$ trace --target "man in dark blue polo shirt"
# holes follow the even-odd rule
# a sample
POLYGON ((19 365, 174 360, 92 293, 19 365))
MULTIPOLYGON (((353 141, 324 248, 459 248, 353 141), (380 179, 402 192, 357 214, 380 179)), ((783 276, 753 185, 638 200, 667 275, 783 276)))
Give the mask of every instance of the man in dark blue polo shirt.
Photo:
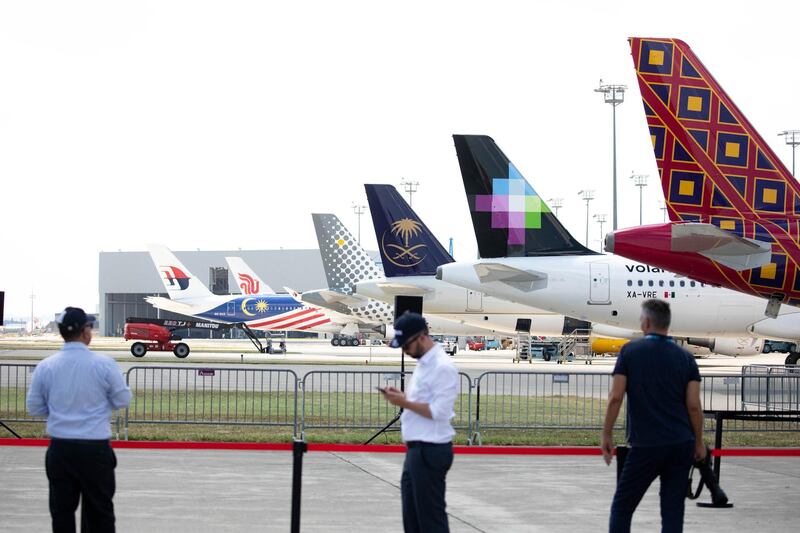
POLYGON ((629 532, 633 513, 654 479, 660 477, 660 493, 662 533, 674 533, 683 531, 684 501, 686 496, 688 475, 692 462, 705 458, 706 450, 702 437, 703 414, 700 399, 700 377, 697 365, 690 353, 676 344, 667 335, 671 319, 669 304, 659 300, 648 300, 642 303, 641 328, 646 337, 625 345, 619 355, 613 374, 601 444, 604 459, 608 465, 612 459, 613 442, 612 431, 624 398, 627 393, 628 439, 630 447, 612 503, 609 532, 629 532))

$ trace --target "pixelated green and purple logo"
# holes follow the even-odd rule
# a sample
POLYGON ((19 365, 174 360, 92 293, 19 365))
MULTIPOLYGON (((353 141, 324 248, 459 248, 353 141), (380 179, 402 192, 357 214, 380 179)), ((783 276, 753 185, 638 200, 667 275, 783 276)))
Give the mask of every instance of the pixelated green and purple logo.
POLYGON ((508 245, 525 245, 525 232, 529 229, 541 229, 541 213, 550 213, 549 209, 511 162, 509 168, 508 178, 492 178, 492 195, 476 195, 474 204, 476 212, 484 212, 491 213, 491 229, 506 229, 508 234, 508 245))

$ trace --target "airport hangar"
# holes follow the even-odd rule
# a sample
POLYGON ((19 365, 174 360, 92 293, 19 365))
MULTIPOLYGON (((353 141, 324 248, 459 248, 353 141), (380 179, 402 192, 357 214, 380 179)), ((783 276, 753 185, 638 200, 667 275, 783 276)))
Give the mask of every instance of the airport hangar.
MULTIPOLYGON (((225 257, 239 256, 254 270, 257 275, 277 293, 285 293, 284 286, 301 292, 328 287, 319 249, 281 249, 275 250, 180 251, 174 252, 178 259, 215 294, 241 294, 238 284, 230 273, 225 257)), ((168 296, 148 252, 99 252, 99 334, 106 336, 122 336, 126 317, 155 318, 187 318, 181 315, 155 309, 143 299, 147 296, 168 296)), ((291 332, 288 336, 316 336, 301 332, 291 332)), ((380 267, 380 258, 377 252, 369 253, 380 267)), ((202 336, 206 338, 211 332, 203 331, 202 336)), ((237 331, 234 336, 243 337, 243 333, 237 331)), ((220 332, 214 332, 214 336, 219 336, 220 332)))

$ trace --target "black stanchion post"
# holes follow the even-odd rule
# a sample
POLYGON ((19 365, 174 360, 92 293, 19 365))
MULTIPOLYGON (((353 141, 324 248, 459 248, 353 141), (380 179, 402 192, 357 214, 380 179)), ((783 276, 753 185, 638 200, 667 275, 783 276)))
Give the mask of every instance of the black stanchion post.
POLYGON ((303 456, 307 449, 307 443, 303 440, 293 440, 293 470, 292 493, 291 518, 291 533, 300 533, 301 501, 302 475, 302 468, 303 456))
MULTIPOLYGON (((716 428, 715 426, 715 449, 719 451, 722 447, 723 415, 724 414, 719 411, 715 413, 716 428)), ((714 457, 714 472, 718 482, 720 478, 721 462, 721 457, 718 455, 714 457)))

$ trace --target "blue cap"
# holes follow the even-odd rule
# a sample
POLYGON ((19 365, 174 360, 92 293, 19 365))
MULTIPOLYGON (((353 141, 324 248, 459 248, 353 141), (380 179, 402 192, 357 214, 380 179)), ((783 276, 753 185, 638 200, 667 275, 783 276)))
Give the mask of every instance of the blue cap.
POLYGON ((96 320, 95 316, 86 314, 82 308, 68 307, 56 318, 56 321, 60 331, 68 333, 75 333, 79 331, 87 324, 93 324, 96 320))
POLYGON ((411 312, 406 312, 397 319, 394 326, 395 330, 393 340, 389 343, 390 347, 397 348, 403 346, 414 337, 421 332, 428 329, 427 323, 422 315, 411 312))

